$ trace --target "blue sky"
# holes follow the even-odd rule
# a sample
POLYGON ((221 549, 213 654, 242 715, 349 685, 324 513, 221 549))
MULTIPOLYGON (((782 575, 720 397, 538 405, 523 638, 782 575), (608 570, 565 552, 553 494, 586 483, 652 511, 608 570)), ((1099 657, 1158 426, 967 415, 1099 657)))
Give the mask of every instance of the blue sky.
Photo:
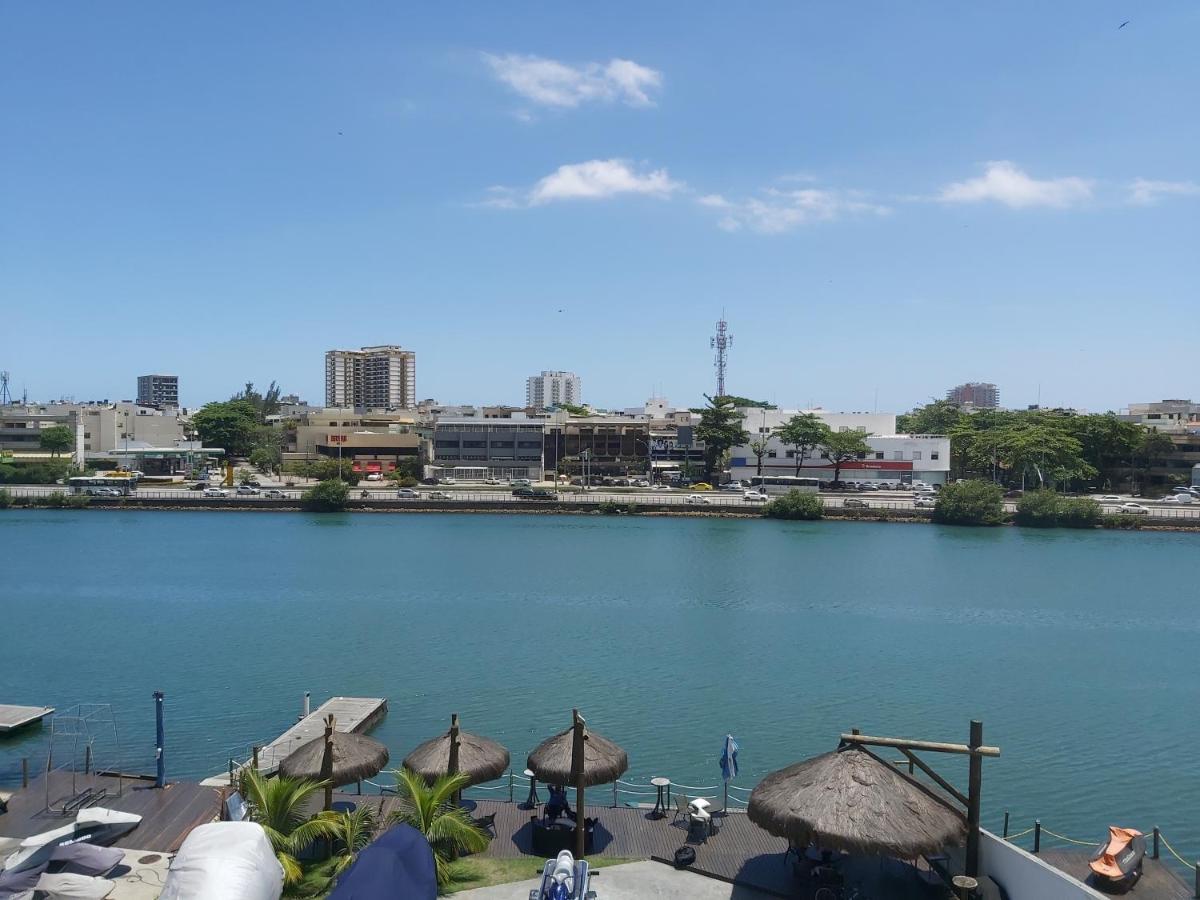
POLYGON ((397 342, 418 352, 418 396, 449 402, 523 402, 524 377, 545 367, 575 370, 587 401, 631 406, 655 391, 687 405, 714 388, 708 337, 723 308, 733 334, 729 390, 786 404, 902 411, 962 380, 996 381, 1007 405, 1042 402, 1102 410, 1141 400, 1200 395, 1196 363, 1200 220, 1199 3, 1089 2, 982 4, 613 4, 587 8, 572 4, 8 3, 0 7, 0 365, 35 398, 129 398, 139 372, 178 372, 185 404, 226 397, 249 378, 321 401, 324 349, 397 342))

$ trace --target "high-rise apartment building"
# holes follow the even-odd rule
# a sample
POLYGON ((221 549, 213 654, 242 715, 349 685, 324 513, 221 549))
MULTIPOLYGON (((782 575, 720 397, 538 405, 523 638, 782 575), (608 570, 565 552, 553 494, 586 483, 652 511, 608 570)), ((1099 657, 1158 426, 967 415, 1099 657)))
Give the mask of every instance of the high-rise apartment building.
POLYGON ((526 406, 538 409, 553 407, 564 403, 581 406, 581 381, 578 375, 563 371, 543 371, 538 375, 527 378, 526 395, 526 406))
POLYGON ((326 406, 333 407, 388 408, 411 408, 415 406, 415 352, 393 345, 362 347, 358 350, 331 350, 326 352, 326 406))
POLYGON ((137 377, 137 403, 142 406, 165 407, 178 407, 179 403, 178 384, 178 375, 152 374, 137 377))
POLYGON ((964 383, 947 390, 946 399, 951 402, 963 406, 969 406, 975 408, 999 408, 999 388, 993 383, 964 383))

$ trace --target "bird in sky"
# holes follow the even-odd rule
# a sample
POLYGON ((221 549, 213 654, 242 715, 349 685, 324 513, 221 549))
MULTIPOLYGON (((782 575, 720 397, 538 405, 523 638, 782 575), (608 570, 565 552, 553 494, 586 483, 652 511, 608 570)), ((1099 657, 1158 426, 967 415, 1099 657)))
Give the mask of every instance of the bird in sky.
POLYGON ((1130 24, 1131 20, 1127 20, 1123 22, 1118 26, 1118 30, 1123 29, 1126 25, 1130 24))

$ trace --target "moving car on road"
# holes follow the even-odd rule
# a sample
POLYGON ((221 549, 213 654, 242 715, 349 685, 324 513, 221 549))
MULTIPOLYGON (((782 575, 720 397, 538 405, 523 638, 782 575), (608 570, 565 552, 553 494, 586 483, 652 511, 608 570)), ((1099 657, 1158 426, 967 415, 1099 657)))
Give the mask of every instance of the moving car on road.
POLYGON ((484 480, 484 485, 495 486, 499 486, 502 482, 497 478, 493 477, 489 477, 484 480))
POLYGON ((743 500, 751 502, 766 502, 770 499, 768 495, 758 491, 750 490, 743 493, 743 500))
POLYGON ((1190 504, 1194 502, 1193 496, 1189 493, 1178 493, 1164 498, 1164 503, 1179 504, 1190 504))
POLYGON ((854 498, 848 498, 842 502, 843 507, 848 508, 860 508, 864 509, 869 508, 869 504, 866 501, 854 498))
POLYGON ((696 505, 711 505, 712 501, 707 497, 701 494, 694 494, 692 495, 688 495, 685 499, 685 503, 696 505))
POLYGON ((203 490, 203 497, 220 498, 224 498, 229 496, 229 491, 221 488, 214 488, 210 487, 203 490))
POLYGON ((931 496, 926 497, 918 497, 913 501, 914 508, 921 509, 931 509, 936 508, 936 499, 931 496))
POLYGON ((509 480, 509 485, 513 487, 532 487, 532 480, 525 478, 513 478, 509 480))
POLYGON ((433 500, 452 500, 453 496, 447 492, 439 491, 435 491, 428 494, 428 499, 433 500))
POLYGON ((518 487, 512 491, 512 496, 520 499, 546 501, 552 501, 556 500, 556 494, 552 491, 544 488, 522 487, 518 487))
POLYGON ((286 499, 286 496, 284 492, 278 489, 269 489, 262 492, 262 497, 270 499, 286 499))
POLYGON ((1121 504, 1118 508, 1122 514, 1135 515, 1148 515, 1150 511, 1148 508, 1140 504, 1131 502, 1121 504))
POLYGON ((397 499, 420 499, 419 492, 411 488, 401 488, 397 490, 397 499))
POLYGON ((1118 503, 1122 502, 1122 498, 1115 495, 1102 495, 1095 498, 1099 503, 1118 503))
POLYGON ((259 489, 249 484, 243 484, 236 489, 236 494, 240 496, 249 495, 258 495, 261 493, 259 489))

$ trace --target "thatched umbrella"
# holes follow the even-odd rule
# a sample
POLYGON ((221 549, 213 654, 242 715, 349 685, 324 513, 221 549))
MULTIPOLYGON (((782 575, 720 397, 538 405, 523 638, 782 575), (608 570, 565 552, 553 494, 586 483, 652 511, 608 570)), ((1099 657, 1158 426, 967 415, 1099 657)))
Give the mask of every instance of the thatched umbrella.
POLYGON ((965 842, 966 828, 964 815, 933 791, 859 745, 849 745, 772 773, 756 786, 749 799, 748 814, 751 821, 772 834, 787 838, 800 848, 816 841, 819 846, 864 855, 882 855, 906 860, 965 842))
POLYGON ((544 741, 528 756, 527 765, 539 780, 551 784, 572 784, 576 789, 576 857, 584 857, 585 837, 584 795, 586 787, 613 782, 628 769, 628 757, 626 751, 600 734, 588 731, 586 722, 577 709, 573 709, 573 727, 544 741))
POLYGON ((279 764, 279 773, 284 776, 313 780, 321 780, 326 783, 324 805, 325 810, 331 809, 333 787, 375 776, 387 765, 390 757, 387 747, 375 739, 362 735, 335 731, 335 718, 331 714, 325 718, 325 735, 304 743, 279 764))
POLYGON ((404 759, 403 766, 416 774, 429 783, 446 774, 461 773, 468 776, 470 785, 486 782, 501 776, 509 767, 510 755, 507 749, 493 740, 462 731, 459 726, 458 713, 452 715, 449 731, 421 744, 404 759))

